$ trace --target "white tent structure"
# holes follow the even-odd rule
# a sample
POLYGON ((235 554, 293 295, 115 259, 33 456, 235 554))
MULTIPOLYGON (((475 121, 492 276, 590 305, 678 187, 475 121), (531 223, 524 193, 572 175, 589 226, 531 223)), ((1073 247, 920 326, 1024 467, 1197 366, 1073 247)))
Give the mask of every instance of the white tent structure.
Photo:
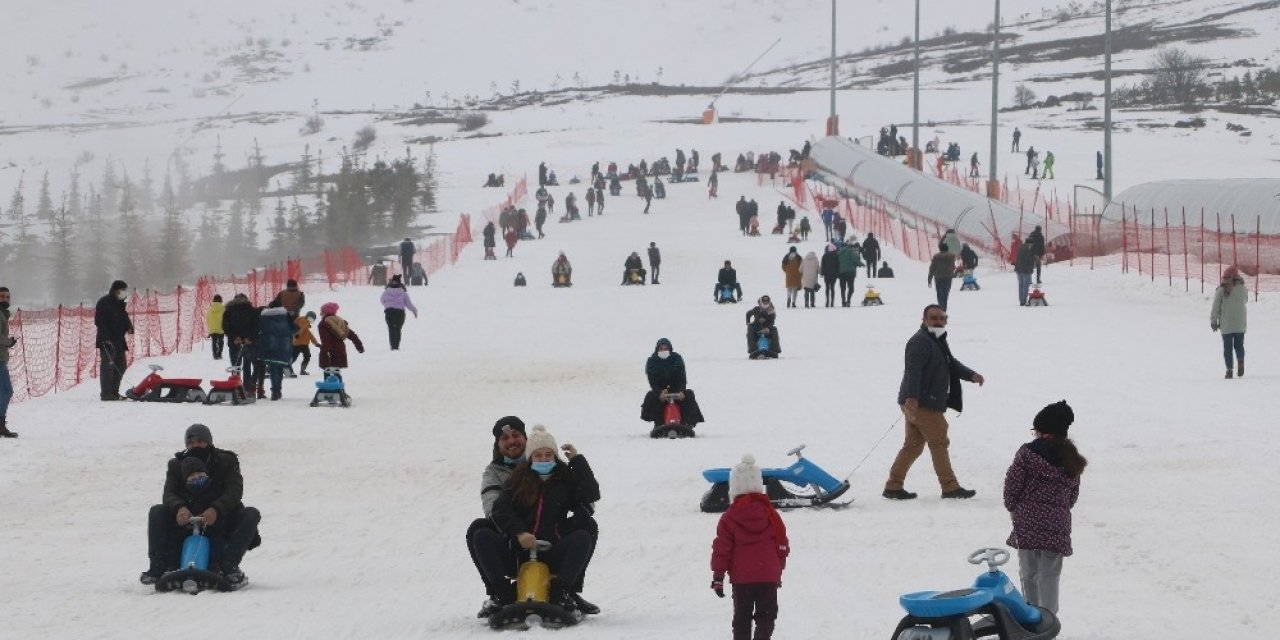
POLYGON ((1038 214, 1025 214, 1007 205, 912 169, 893 159, 882 156, 849 140, 838 137, 825 137, 814 144, 808 157, 823 180, 843 192, 857 196, 865 202, 880 203, 886 212, 909 226, 922 225, 932 234, 937 229, 954 229, 963 241, 988 253, 1004 257, 1012 233, 1028 234, 1037 224, 1043 226, 1047 243, 1064 242, 1071 231, 1065 224, 1046 220, 1038 214))
POLYGON ((1280 179, 1264 178, 1259 179, 1192 179, 1160 181, 1141 184, 1127 189, 1116 196, 1103 212, 1103 222, 1119 224, 1124 220, 1149 223, 1153 215, 1158 222, 1167 213, 1171 220, 1180 220, 1185 211, 1187 224, 1200 226, 1202 218, 1206 230, 1236 231, 1243 233, 1280 234, 1280 179))

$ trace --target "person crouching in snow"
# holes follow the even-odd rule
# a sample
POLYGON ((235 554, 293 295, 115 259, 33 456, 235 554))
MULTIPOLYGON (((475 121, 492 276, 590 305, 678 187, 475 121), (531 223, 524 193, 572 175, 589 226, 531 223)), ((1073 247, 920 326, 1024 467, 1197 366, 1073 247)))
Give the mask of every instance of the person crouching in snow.
POLYGON ((1065 400, 1046 406, 1033 419, 1034 440, 1019 448, 1005 478, 1003 502, 1011 517, 1013 528, 1006 544, 1018 550, 1019 570, 1023 595, 1028 603, 1042 607, 1056 614, 1059 607, 1059 584, 1063 558, 1073 553, 1071 542, 1071 510, 1078 499, 1081 474, 1088 463, 1066 434, 1075 417, 1071 408, 1065 400))
POLYGON ((730 473, 729 489, 730 507, 720 518, 712 549, 711 568, 713 572, 712 588, 719 597, 724 597, 723 586, 726 571, 732 583, 734 608, 732 627, 734 640, 769 640, 772 636, 778 611, 777 594, 790 550, 785 525, 766 494, 761 471, 751 455, 744 455, 741 462, 730 473), (753 618, 756 626, 755 635, 750 634, 753 618))
POLYGON ((320 345, 319 364, 322 369, 333 367, 341 369, 349 367, 345 344, 345 340, 350 339, 360 354, 364 352, 363 344, 357 334, 351 329, 346 321, 337 315, 338 303, 328 302, 321 306, 321 320, 319 326, 320 345))

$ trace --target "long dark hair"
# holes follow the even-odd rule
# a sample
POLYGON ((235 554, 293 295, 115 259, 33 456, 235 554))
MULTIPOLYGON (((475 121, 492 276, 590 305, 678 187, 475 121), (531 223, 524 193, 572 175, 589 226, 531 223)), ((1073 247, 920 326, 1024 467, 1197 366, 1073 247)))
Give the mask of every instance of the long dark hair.
POLYGON ((1087 459, 1081 455, 1073 441, 1068 438, 1057 436, 1044 439, 1052 453, 1061 461, 1061 465, 1069 477, 1075 478, 1080 476, 1088 463, 1087 459))
POLYGON ((557 459, 557 464, 549 478, 545 481, 532 469, 530 460, 526 459, 520 463, 514 468, 511 476, 507 482, 507 487, 512 493, 513 503, 528 507, 537 503, 544 493, 546 483, 560 479, 568 472, 563 462, 557 459))

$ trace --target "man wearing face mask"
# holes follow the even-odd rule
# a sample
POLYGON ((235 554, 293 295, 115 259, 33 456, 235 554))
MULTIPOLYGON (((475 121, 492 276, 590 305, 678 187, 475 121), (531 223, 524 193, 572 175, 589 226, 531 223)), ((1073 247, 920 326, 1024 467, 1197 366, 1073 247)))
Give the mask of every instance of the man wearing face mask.
POLYGON ((675 403, 680 407, 682 424, 692 427, 704 421, 703 417, 692 390, 687 388, 686 370, 682 357, 673 350, 671 342, 666 338, 660 338, 656 343, 654 353, 646 360, 645 371, 650 388, 642 403, 641 419, 653 423, 657 427, 662 427, 664 418, 663 413, 665 402, 660 396, 664 393, 682 393, 684 398, 675 403))
POLYGON ((976 495, 976 491, 963 488, 957 481, 949 459, 948 425, 944 413, 947 408, 962 411, 961 380, 984 384, 984 378, 954 358, 946 340, 947 313, 937 304, 925 307, 921 329, 908 340, 905 352, 905 368, 897 401, 905 418, 905 441, 893 463, 883 493, 884 498, 903 500, 915 499, 918 494, 904 490, 905 477, 927 443, 944 499, 967 499, 976 495))
MULTIPOLYGON (((507 585, 493 584, 486 578, 476 551, 477 539, 483 548, 492 548, 505 540, 505 536, 491 518, 494 505, 516 466, 526 460, 527 438, 523 421, 515 416, 506 416, 496 421, 492 430, 494 441, 492 459, 483 472, 480 495, 484 517, 473 521, 467 532, 467 545, 472 561, 485 584, 487 597, 476 617, 487 618, 502 607, 507 585)), ((572 530, 582 529, 591 535, 593 554, 599 526, 591 516, 594 510, 592 505, 581 505, 570 522, 572 530)), ((600 608, 582 598, 584 575, 580 577, 571 594, 577 609, 585 614, 597 614, 600 608)), ((518 557, 513 551, 502 558, 507 575, 515 575, 518 557)))
POLYGON ((12 382, 8 368, 9 349, 15 345, 17 340, 9 335, 8 322, 10 311, 11 293, 7 287, 0 286, 0 437, 7 438, 17 438, 18 434, 9 430, 7 426, 7 411, 13 395, 13 389, 12 382))
POLYGON ((168 571, 178 568, 182 543, 189 531, 188 525, 192 516, 197 515, 203 518, 211 549, 210 570, 219 570, 233 588, 244 586, 246 578, 239 565, 245 553, 261 543, 257 529, 261 518, 259 510, 242 504, 243 482, 237 455, 233 452, 214 447, 209 427, 194 423, 185 432, 186 449, 177 453, 169 460, 163 492, 163 503, 152 506, 148 519, 148 544, 149 568, 139 576, 143 585, 152 585, 168 571))
POLYGON ((126 303, 129 293, 127 284, 121 280, 115 280, 108 293, 97 301, 95 308, 96 345, 99 349, 100 365, 100 400, 105 401, 116 401, 126 399, 118 392, 124 372, 128 365, 126 353, 127 349, 125 334, 132 334, 134 329, 126 309, 126 303))

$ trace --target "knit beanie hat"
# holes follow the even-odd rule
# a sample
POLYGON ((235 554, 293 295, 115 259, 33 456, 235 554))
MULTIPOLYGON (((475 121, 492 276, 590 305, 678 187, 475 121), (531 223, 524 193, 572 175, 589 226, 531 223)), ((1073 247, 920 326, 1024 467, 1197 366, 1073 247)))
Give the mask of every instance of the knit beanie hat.
POLYGON ((321 307, 321 314, 325 316, 335 315, 339 308, 338 304, 334 302, 325 302, 321 307))
POLYGON ((496 441, 505 430, 512 429, 523 434, 526 433, 525 429, 525 425, 522 420, 515 416, 504 416, 495 422, 492 431, 496 443, 496 441))
POLYGON ((1074 421, 1073 409, 1063 400, 1044 407, 1034 418, 1033 425, 1036 431, 1060 437, 1067 437, 1069 427, 1074 421))
POLYGON ((195 439, 201 439, 207 442, 212 446, 213 442, 210 429, 203 424, 195 423, 188 427, 184 436, 184 443, 188 443, 195 439))
POLYGON ((541 425, 535 425, 528 437, 528 442, 526 446, 527 456, 538 450, 544 448, 550 448, 559 458, 559 450, 556 442, 553 436, 547 431, 545 426, 541 425))
POLYGON ((192 474, 198 472, 207 472, 207 468, 203 461, 196 457, 192 456, 187 456, 182 459, 179 466, 181 475, 184 481, 192 474))
POLYGON ((110 291, 113 292, 129 288, 126 282, 122 280, 116 280, 111 283, 110 291))
POLYGON ((752 455, 744 454, 740 463, 731 470, 729 482, 729 496, 730 502, 741 495, 752 493, 765 493, 764 485, 761 471, 752 455))

